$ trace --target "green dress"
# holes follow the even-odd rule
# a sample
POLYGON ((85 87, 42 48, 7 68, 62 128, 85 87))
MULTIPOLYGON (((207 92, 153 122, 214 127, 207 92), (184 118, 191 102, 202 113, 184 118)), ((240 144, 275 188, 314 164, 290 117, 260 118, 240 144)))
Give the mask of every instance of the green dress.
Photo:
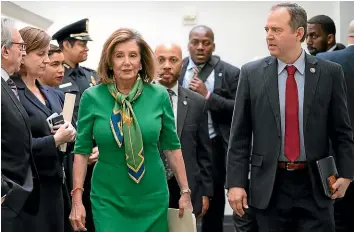
POLYGON ((74 153, 85 155, 92 153, 92 138, 93 136, 99 148, 99 158, 93 172, 92 181, 91 198, 94 221, 97 232, 168 232, 167 212, 169 196, 164 166, 157 146, 158 142, 162 150, 173 150, 181 148, 176 131, 174 116, 168 93, 163 86, 152 84, 144 84, 143 92, 133 105, 133 109, 142 132, 145 162, 145 173, 139 184, 135 183, 129 176, 125 157, 124 146, 119 148, 113 136, 110 126, 110 117, 115 103, 105 83, 86 89, 81 99, 79 110, 78 125, 74 153))

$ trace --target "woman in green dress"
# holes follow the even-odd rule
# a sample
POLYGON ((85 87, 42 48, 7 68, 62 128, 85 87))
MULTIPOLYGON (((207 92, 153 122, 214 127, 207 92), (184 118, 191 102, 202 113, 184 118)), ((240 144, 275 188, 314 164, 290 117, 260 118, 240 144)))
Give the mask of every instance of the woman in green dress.
POLYGON ((93 174, 92 180, 91 199, 95 226, 97 232, 168 232, 167 216, 168 204, 168 190, 164 167, 160 157, 159 148, 164 151, 179 183, 181 189, 180 208, 180 216, 184 209, 192 210, 189 190, 179 141, 176 133, 174 116, 168 93, 162 86, 151 84, 154 74, 154 56, 151 49, 139 34, 129 29, 119 29, 112 34, 104 44, 98 70, 98 74, 101 79, 101 84, 90 88, 85 91, 80 102, 77 135, 74 152, 75 156, 73 173, 72 208, 70 219, 75 230, 85 231, 85 211, 82 201, 83 186, 88 159, 88 155, 92 153, 92 138, 94 137, 100 151, 100 155, 93 174))

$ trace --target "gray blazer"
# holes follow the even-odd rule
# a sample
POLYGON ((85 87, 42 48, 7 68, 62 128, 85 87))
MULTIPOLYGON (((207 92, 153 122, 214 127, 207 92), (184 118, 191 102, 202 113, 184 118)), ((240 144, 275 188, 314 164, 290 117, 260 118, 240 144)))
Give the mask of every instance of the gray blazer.
MULTIPOLYGON (((273 57, 266 58, 245 64, 242 68, 236 98, 228 150, 226 187, 246 187, 249 168, 250 145, 253 132, 253 147, 251 159, 251 174, 249 194, 251 206, 260 209, 264 209, 268 206, 272 193, 277 170, 277 166, 281 145, 281 130, 277 67, 277 59, 273 57)), ((354 149, 353 134, 348 113, 346 97, 346 85, 341 67, 337 64, 320 59, 306 54, 305 82, 303 115, 304 139, 307 161, 309 165, 309 175, 312 185, 314 199, 320 207, 325 207, 334 202, 325 196, 318 176, 315 161, 329 155, 329 139, 332 140, 338 170, 340 177, 353 178, 354 172, 354 149)))

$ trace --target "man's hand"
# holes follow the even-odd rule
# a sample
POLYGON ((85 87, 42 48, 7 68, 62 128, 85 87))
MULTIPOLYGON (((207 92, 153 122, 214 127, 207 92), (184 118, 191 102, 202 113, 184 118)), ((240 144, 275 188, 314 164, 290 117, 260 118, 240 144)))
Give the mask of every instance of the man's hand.
POLYGON ((89 157, 88 164, 91 165, 97 162, 99 155, 98 147, 97 146, 93 148, 92 153, 89 157))
POLYGON ((199 220, 205 215, 209 208, 209 198, 207 196, 203 196, 202 199, 202 212, 197 216, 197 220, 199 220))
POLYGON ((189 88, 194 91, 202 95, 202 96, 206 97, 208 93, 208 91, 203 81, 198 78, 199 77, 194 77, 191 81, 189 85, 189 88))
POLYGON ((245 214, 244 209, 245 207, 247 210, 248 206, 247 201, 247 196, 246 192, 244 188, 234 187, 232 188, 230 188, 227 194, 228 200, 231 207, 237 215, 241 216, 241 217, 245 214))
POLYGON ((341 198, 344 197, 346 191, 348 187, 351 182, 351 180, 346 178, 338 178, 334 184, 331 186, 336 190, 335 193, 330 197, 333 199, 341 198))

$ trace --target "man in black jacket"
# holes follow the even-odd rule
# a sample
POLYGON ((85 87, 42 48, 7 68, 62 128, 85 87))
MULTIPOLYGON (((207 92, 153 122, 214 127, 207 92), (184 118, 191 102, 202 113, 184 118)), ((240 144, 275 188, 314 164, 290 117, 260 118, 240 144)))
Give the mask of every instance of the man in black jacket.
POLYGON ((32 139, 28 116, 25 110, 19 101, 17 89, 13 81, 9 76, 15 72, 19 71, 21 61, 26 52, 26 46, 19 32, 15 28, 12 20, 2 18, 1 21, 1 115, 1 230, 8 232, 23 232, 27 230, 23 228, 22 215, 25 210, 28 213, 34 212, 38 206, 34 198, 28 201, 30 194, 36 189, 38 178, 34 181, 33 177, 38 177, 34 164, 31 150, 32 144, 32 139))
POLYGON ((202 227, 202 232, 223 232, 223 223, 225 203, 225 194, 224 190, 225 178, 225 169, 226 151, 228 144, 230 128, 234 103, 240 70, 236 67, 229 64, 221 60, 220 57, 211 55, 215 51, 214 34, 212 30, 206 26, 201 25, 195 27, 190 31, 188 47, 190 53, 190 57, 184 59, 183 66, 179 80, 179 82, 183 87, 188 88, 201 95, 207 100, 208 120, 208 126, 209 134, 212 144, 213 178, 214 190, 214 195, 210 203, 209 210, 203 218, 202 227))
POLYGON ((339 65, 307 54, 301 46, 306 34, 306 11, 295 3, 281 3, 272 7, 265 26, 267 44, 271 56, 245 64, 241 69, 235 105, 229 142, 226 186, 229 190, 228 199, 231 207, 240 217, 248 207, 255 214, 259 232, 275 231, 280 232, 296 231, 327 232, 334 232, 333 199, 343 197, 354 175, 354 141, 347 106, 346 86, 342 69, 339 65), (339 178, 332 185, 336 192, 330 197, 325 196, 316 162, 330 155, 329 142, 331 138, 339 178), (247 193, 249 169, 250 175, 249 189, 247 193), (251 167, 248 165, 251 158, 251 167))
MULTIPOLYGON (((162 44, 156 47, 155 54, 157 58, 158 76, 158 82, 166 87, 169 92, 176 122, 177 132, 179 137, 189 185, 191 190, 191 198, 193 207, 193 211, 197 217, 202 217, 207 211, 209 207, 209 198, 213 196, 211 145, 207 126, 208 124, 208 119, 206 107, 206 99, 190 90, 184 88, 177 84, 182 64, 182 52, 180 46, 173 44, 162 44)), ((180 189, 176 180, 165 161, 170 197, 169 208, 179 208, 180 189)))
MULTIPOLYGON (((352 91, 354 88, 354 20, 352 20, 349 26, 348 31, 348 47, 342 50, 335 51, 328 53, 326 52, 317 54, 317 57, 337 63, 341 65, 344 73, 344 77, 346 82, 348 91, 347 94, 347 102, 349 114, 351 121, 352 128, 354 128, 354 91, 352 91)), ((349 186, 347 190, 346 194, 343 198, 336 201, 334 205, 334 215, 336 228, 336 232, 354 231, 354 222, 353 218, 352 213, 354 209, 354 183, 352 182, 349 186)))

